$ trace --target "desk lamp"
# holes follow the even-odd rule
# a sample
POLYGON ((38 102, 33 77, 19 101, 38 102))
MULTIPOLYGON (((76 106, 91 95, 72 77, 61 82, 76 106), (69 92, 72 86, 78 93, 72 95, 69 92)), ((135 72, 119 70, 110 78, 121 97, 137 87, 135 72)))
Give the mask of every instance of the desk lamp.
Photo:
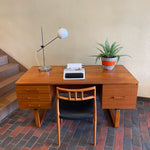
POLYGON ((36 51, 38 52, 42 50, 43 50, 43 66, 39 67, 39 71, 42 72, 47 72, 52 69, 51 68, 50 66, 46 66, 45 63, 45 49, 44 48, 57 39, 57 38, 62 39, 67 37, 68 35, 68 31, 64 28, 60 28, 57 33, 57 36, 53 39, 44 45, 43 32, 42 26, 41 29, 42 43, 41 48, 36 51))

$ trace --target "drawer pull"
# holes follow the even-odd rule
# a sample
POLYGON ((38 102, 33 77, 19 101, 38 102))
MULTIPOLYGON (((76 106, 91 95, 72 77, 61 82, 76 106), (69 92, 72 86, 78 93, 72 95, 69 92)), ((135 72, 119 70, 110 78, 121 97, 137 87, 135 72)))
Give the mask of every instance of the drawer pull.
POLYGON ((120 100, 125 98, 125 96, 113 96, 112 98, 116 100, 120 100))
POLYGON ((37 90, 26 89, 26 92, 31 93, 39 93, 39 92, 38 88, 37 90))
POLYGON ((36 105, 29 104, 29 107, 33 107, 32 108, 34 107, 39 108, 42 106, 40 104, 36 105))
POLYGON ((27 100, 40 100, 40 98, 38 97, 27 97, 27 100))

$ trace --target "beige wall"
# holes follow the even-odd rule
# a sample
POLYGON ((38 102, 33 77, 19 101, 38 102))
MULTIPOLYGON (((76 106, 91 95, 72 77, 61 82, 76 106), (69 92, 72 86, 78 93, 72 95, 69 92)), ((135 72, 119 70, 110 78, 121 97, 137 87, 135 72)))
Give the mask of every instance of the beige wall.
MULTIPOLYGON (((120 54, 130 54, 133 58, 123 57, 119 63, 124 65, 139 81, 139 89, 138 94, 139 96, 150 97, 150 49, 150 8, 149 10, 150 0, 0 0, 0 47, 17 60, 28 68, 37 64, 34 58, 34 51, 41 47, 41 36, 40 29, 42 25, 44 29, 44 36, 45 42, 51 40, 56 34, 59 27, 64 27, 68 29, 69 37, 65 39, 56 41, 46 48, 46 53, 47 65, 64 65, 70 62, 80 62, 84 64, 95 64, 95 59, 89 56, 97 53, 96 46, 96 42, 104 42, 107 37, 110 42, 118 41, 124 48, 120 54)), ((42 62, 41 52, 37 55, 41 64, 42 62)))

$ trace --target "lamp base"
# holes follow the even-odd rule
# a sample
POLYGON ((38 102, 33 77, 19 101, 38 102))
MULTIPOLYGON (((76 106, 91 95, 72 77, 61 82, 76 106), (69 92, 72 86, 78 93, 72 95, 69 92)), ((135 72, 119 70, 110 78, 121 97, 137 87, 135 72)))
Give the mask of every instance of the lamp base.
POLYGON ((39 67, 38 70, 41 72, 47 72, 51 70, 51 67, 49 66, 41 66, 43 67, 39 67))

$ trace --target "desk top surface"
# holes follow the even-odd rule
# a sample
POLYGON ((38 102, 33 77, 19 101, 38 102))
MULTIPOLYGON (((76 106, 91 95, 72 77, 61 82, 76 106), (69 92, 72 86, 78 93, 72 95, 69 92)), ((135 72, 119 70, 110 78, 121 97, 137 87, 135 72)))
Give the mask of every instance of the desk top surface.
POLYGON ((53 85, 58 85, 81 84, 96 84, 94 85, 101 84, 138 84, 138 82, 132 74, 122 65, 116 65, 114 69, 110 71, 106 70, 103 70, 102 66, 100 65, 85 65, 85 79, 83 80, 64 80, 63 77, 63 67, 65 66, 51 66, 52 69, 48 72, 39 72, 38 70, 38 66, 34 66, 29 69, 16 83, 16 85, 40 85, 44 84, 53 85))

